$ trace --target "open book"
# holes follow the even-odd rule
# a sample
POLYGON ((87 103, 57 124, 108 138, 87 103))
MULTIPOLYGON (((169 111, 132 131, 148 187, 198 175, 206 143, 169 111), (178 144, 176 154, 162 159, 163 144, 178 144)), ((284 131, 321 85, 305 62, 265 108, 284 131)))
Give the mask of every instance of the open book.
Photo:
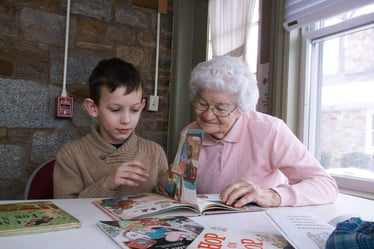
POLYGON ((265 209, 253 204, 247 205, 241 208, 236 208, 226 205, 220 201, 218 194, 201 195, 197 195, 196 188, 196 179, 198 171, 198 164, 204 131, 200 130, 186 130, 181 136, 176 157, 169 173, 169 179, 165 191, 164 196, 160 194, 144 193, 136 195, 119 198, 114 198, 100 199, 93 202, 98 207, 115 219, 128 219, 153 216, 166 211, 181 209, 187 209, 193 212, 191 215, 200 215, 227 212, 261 211, 265 209))
POLYGON ((0 204, 0 236, 42 232, 60 230, 80 227, 80 223, 77 219, 49 201, 36 201, 34 202, 28 202, 5 204, 0 204))
POLYGON ((199 236, 192 242, 188 248, 194 249, 203 248, 231 248, 240 249, 251 248, 274 249, 282 248, 283 249, 290 249, 294 248, 301 249, 325 249, 327 240, 334 230, 336 223, 347 220, 350 216, 348 215, 343 215, 336 217, 331 221, 327 222, 323 220, 311 213, 291 208, 281 208, 270 208, 261 214, 271 223, 278 232, 270 233, 256 230, 251 221, 246 222, 247 226, 237 229, 231 225, 224 226, 226 217, 220 221, 224 225, 214 226, 207 226, 199 236))
POLYGON ((166 217, 148 218, 122 221, 124 220, 116 221, 99 221, 97 224, 101 230, 115 241, 120 247, 125 249, 130 248, 152 248, 177 249, 186 248, 204 229, 201 225, 187 217, 181 216, 164 216, 166 217))
POLYGON ((238 230, 232 227, 216 226, 212 226, 204 229, 203 231, 187 248, 195 249, 204 248, 222 248, 245 249, 249 248, 268 249, 294 249, 294 247, 281 235, 259 232, 246 231, 238 230))
MULTIPOLYGON (((310 249, 324 249, 328 238, 335 228, 334 226, 310 213, 301 211, 294 210, 291 213, 289 209, 276 208, 267 210, 266 214, 270 220, 295 248, 310 249)), ((342 221, 344 220, 344 218, 336 217, 335 219, 342 221)))
POLYGON ((196 204, 185 203, 172 199, 169 197, 152 193, 145 193, 141 194, 129 196, 121 198, 110 198, 95 200, 93 203, 103 211, 114 219, 126 220, 129 219, 149 217, 158 215, 168 211, 177 210, 181 210, 191 216, 222 213, 233 212, 240 212, 261 211, 265 209, 255 205, 249 204, 241 208, 236 208, 226 205, 219 200, 218 195, 198 195, 196 204))

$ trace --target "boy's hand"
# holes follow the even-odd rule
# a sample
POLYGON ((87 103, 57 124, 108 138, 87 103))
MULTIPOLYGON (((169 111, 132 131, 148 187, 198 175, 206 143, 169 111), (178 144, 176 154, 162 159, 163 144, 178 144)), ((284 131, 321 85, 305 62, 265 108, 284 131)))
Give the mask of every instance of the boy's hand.
POLYGON ((110 177, 113 183, 111 187, 112 187, 113 190, 122 185, 125 185, 135 187, 139 185, 139 182, 143 182, 146 181, 149 176, 148 169, 140 162, 136 160, 135 160, 123 163, 114 171, 110 177))
POLYGON ((231 205, 235 207, 241 207, 251 202, 256 204, 262 207, 275 207, 280 205, 281 199, 278 193, 271 189, 263 188, 250 181, 242 179, 226 187, 220 194, 221 200, 228 205, 231 205))

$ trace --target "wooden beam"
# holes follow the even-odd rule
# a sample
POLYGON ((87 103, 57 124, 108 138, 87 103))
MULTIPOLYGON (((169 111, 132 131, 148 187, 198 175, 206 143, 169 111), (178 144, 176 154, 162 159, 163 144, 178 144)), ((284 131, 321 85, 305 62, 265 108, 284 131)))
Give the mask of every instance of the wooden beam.
POLYGON ((158 6, 157 0, 133 0, 133 5, 134 5, 146 8, 157 10, 158 6))
POLYGON ((168 3, 167 0, 133 0, 133 5, 146 8, 153 9, 162 14, 167 14, 168 3))
POLYGON ((168 4, 167 0, 158 0, 158 13, 165 14, 167 14, 168 4))

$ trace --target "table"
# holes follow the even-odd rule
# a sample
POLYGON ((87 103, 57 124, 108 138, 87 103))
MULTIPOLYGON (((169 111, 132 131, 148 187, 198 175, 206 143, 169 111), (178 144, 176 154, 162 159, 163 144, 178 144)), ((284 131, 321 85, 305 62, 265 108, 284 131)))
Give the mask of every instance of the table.
MULTIPOLYGON (((52 199, 54 203, 79 219, 82 224, 81 228, 61 231, 33 234, 29 234, 4 237, 0 237, 0 247, 6 249, 36 248, 63 249, 69 248, 90 249, 100 248, 115 249, 120 248, 115 243, 96 226, 96 222, 100 220, 111 220, 108 216, 91 203, 94 199, 52 199)), ((339 194, 336 202, 333 204, 314 206, 296 207, 281 207, 276 209, 287 209, 291 212, 294 210, 300 210, 311 213, 326 221, 329 221, 337 216, 343 215, 354 216, 358 216, 365 220, 369 220, 374 221, 374 201, 344 194, 339 194)), ((204 226, 213 225, 217 226, 222 225, 223 219, 226 225, 232 225, 239 229, 251 227, 253 231, 274 233, 279 234, 275 227, 271 224, 265 216, 264 212, 255 212, 251 213, 242 213, 200 216, 191 218, 204 226)), ((17 201, 0 201, 0 203, 8 203, 17 201)))

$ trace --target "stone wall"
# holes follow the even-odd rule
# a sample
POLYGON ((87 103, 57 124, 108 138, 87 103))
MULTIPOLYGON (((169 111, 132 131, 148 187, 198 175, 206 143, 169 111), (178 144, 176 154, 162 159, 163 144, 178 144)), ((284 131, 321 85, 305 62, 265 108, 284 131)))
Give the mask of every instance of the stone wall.
MULTIPOLYGON (((156 36, 157 14, 155 10, 135 6, 131 0, 71 0, 69 46, 67 70, 67 85, 68 95, 74 98, 73 118, 55 118, 55 100, 61 93, 63 77, 66 13, 67 0, 1 0, 0 5, 0 181, 0 199, 22 199, 25 185, 29 176, 39 165, 48 160, 54 158, 61 145, 78 138, 87 133, 91 124, 95 122, 86 112, 82 104, 83 99, 87 96, 87 80, 90 73, 100 59, 119 57, 133 63, 141 72, 146 86, 144 96, 153 94, 153 85, 156 49, 156 36)), ((137 129, 137 134, 157 142, 166 150, 168 126, 169 87, 171 64, 172 6, 174 1, 168 0, 168 14, 161 14, 161 28, 158 93, 160 97, 159 112, 144 111, 137 129)))

